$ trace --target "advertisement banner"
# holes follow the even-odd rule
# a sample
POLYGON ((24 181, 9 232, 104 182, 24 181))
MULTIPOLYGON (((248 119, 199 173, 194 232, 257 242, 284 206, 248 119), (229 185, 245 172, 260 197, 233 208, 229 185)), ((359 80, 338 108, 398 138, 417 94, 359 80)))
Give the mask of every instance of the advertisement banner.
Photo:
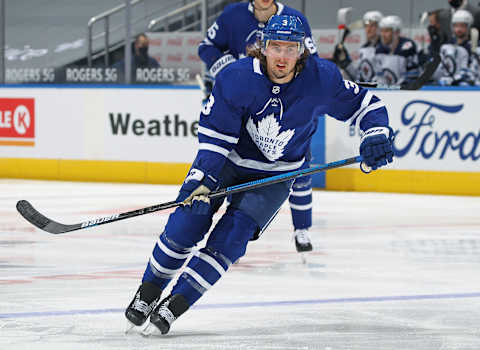
POLYGON ((0 98, 0 146, 35 146, 35 102, 34 98, 0 98))
POLYGON ((136 161, 190 163, 196 154, 197 144, 197 127, 201 106, 202 94, 199 89, 111 89, 104 88, 93 89, 3 89, 0 101, 0 143, 2 158, 34 158, 136 161))
MULTIPOLYGON (((178 32, 166 33, 152 32, 147 34, 149 38, 149 54, 159 62, 161 68, 157 69, 153 69, 153 72, 148 70, 140 75, 140 80, 146 82, 155 82, 158 77, 155 73, 158 70, 164 72, 166 68, 171 73, 167 76, 171 77, 170 82, 180 83, 188 81, 195 81, 195 74, 201 74, 203 67, 203 63, 197 53, 199 44, 205 37, 199 32, 178 32)), ((161 76, 166 76, 163 72, 161 76)), ((159 81, 166 81, 164 79, 159 81)))
MULTIPOLYGON (((480 124, 478 118, 478 100, 480 96, 480 91, 426 90, 428 91, 375 91, 376 95, 383 100, 389 113, 390 123, 395 132, 394 149, 396 157, 394 162, 387 169, 441 171, 480 172, 480 124)), ((353 154, 358 153, 359 139, 358 131, 342 123, 327 117, 327 128, 326 137, 328 162, 353 154)))

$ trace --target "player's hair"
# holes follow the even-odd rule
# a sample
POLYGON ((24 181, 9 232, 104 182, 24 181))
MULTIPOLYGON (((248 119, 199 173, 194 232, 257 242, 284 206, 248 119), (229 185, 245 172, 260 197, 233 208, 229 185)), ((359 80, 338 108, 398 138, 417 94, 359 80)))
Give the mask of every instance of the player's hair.
MULTIPOLYGON (((266 57, 261 51, 261 46, 262 44, 260 40, 256 40, 258 41, 253 45, 248 46, 246 50, 247 52, 247 56, 250 56, 259 59, 262 68, 266 73, 267 69, 266 57)), ((299 58, 296 63, 295 68, 295 73, 297 74, 301 72, 305 66, 307 58, 310 54, 308 49, 305 49, 303 53, 299 58)))

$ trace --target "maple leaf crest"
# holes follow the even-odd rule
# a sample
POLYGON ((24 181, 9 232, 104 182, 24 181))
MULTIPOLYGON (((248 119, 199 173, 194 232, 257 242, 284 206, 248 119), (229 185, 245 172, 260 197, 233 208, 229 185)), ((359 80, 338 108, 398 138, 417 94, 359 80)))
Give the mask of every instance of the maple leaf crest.
POLYGON ((258 122, 258 128, 250 117, 247 123, 246 128, 258 148, 268 160, 275 161, 284 155, 283 151, 295 132, 295 130, 291 129, 280 132, 281 127, 273 113, 258 122))

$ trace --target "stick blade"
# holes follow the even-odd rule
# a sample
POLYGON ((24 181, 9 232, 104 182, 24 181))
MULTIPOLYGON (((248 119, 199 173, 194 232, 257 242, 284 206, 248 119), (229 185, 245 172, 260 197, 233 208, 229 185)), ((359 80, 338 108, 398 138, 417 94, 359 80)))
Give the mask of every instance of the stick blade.
POLYGON ((67 232, 75 230, 81 227, 78 225, 65 225, 54 221, 48 218, 36 210, 28 201, 24 200, 17 201, 16 207, 17 211, 22 215, 22 217, 36 227, 47 232, 54 234, 58 234, 67 232))

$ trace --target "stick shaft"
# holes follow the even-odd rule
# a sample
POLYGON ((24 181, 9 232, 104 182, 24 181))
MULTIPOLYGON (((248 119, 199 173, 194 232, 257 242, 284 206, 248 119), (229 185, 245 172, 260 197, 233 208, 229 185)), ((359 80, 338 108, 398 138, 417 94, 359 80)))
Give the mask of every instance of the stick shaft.
MULTIPOLYGON (((16 207, 19 213, 29 222, 38 228, 53 234, 59 234, 83 229, 96 226, 110 223, 134 217, 180 206, 183 202, 178 202, 172 201, 148 207, 86 221, 76 224, 63 224, 50 219, 39 212, 26 200, 21 200, 17 202, 16 207)), ((361 156, 357 156, 319 166, 293 171, 278 175, 237 185, 232 186, 211 192, 208 196, 211 199, 223 197, 232 194, 242 192, 269 185, 294 179, 300 177, 309 175, 352 164, 362 162, 361 156)))

